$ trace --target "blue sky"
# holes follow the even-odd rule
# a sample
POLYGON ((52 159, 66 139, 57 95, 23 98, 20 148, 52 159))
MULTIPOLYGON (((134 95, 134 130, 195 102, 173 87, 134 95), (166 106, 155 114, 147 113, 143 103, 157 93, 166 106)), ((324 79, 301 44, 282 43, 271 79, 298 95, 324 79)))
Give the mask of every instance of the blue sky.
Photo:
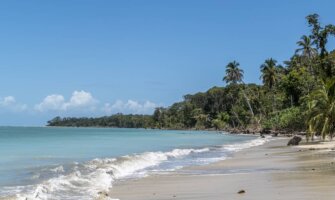
MULTIPOLYGON (((0 41, 0 125, 44 125, 46 121, 56 115, 67 116, 100 116, 118 112, 131 113, 151 113, 155 106, 167 106, 174 102, 182 100, 183 95, 206 90, 211 87, 223 85, 222 78, 225 66, 229 61, 238 60, 245 72, 245 82, 259 82, 259 66, 267 57, 273 57, 281 62, 288 59, 293 53, 300 36, 310 33, 304 17, 311 13, 319 13, 324 24, 335 23, 334 0, 283 0, 279 1, 259 0, 250 1, 240 0, 203 1, 189 0, 151 1, 69 0, 47 1, 22 1, 9 0, 0 2, 0 18, 1 22, 0 41)), ((335 48, 334 40, 330 40, 330 48, 335 48)))

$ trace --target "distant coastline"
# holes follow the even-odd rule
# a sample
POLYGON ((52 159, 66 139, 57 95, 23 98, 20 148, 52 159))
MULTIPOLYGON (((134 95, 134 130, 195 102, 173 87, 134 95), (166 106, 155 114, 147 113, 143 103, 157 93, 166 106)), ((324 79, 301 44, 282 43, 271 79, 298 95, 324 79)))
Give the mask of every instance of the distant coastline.
POLYGON ((302 131, 283 130, 257 129, 251 129, 227 128, 220 129, 212 128, 204 128, 200 129, 194 128, 178 128, 180 129, 175 128, 153 127, 147 126, 143 127, 141 126, 137 127, 131 126, 126 126, 122 127, 118 126, 93 125, 92 126, 93 122, 100 121, 107 118, 113 119, 113 118, 122 116, 127 118, 136 116, 137 117, 153 117, 149 115, 128 115, 116 114, 118 115, 113 115, 109 117, 87 118, 63 118, 57 117, 56 122, 55 120, 49 121, 46 127, 67 128, 65 127, 76 128, 129 128, 134 129, 169 130, 174 130, 197 131, 221 132, 223 132, 230 134, 241 134, 262 135, 283 136, 288 137, 286 136, 299 135, 306 135, 306 133, 302 131), (91 121, 89 126, 82 123, 87 121, 91 121))

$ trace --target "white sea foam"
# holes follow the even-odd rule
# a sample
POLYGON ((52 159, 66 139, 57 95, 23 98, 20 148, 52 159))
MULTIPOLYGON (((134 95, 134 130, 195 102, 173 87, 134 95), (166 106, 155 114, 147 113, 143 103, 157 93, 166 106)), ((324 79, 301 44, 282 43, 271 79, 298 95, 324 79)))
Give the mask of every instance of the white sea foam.
MULTIPOLYGON (((204 148, 202 149, 177 149, 167 152, 148 152, 140 154, 129 155, 118 158, 94 159, 81 166, 76 165, 73 169, 77 169, 72 173, 52 178, 38 185, 32 190, 24 193, 20 192, 17 196, 19 200, 33 200, 56 199, 63 199, 61 200, 71 199, 75 196, 82 200, 87 199, 91 199, 97 196, 99 191, 107 191, 111 188, 114 181, 120 179, 133 176, 146 176, 146 168, 157 166, 166 160, 181 158, 192 153, 199 153, 209 151, 209 148, 204 148)), ((50 170, 57 172, 61 172, 64 171, 63 167, 59 166, 50 170)), ((24 188, 24 192, 28 188, 24 188)))
MULTIPOLYGON (((173 162, 174 159, 181 159, 189 155, 193 154, 196 156, 190 158, 192 162, 205 164, 225 159, 224 152, 226 153, 239 151, 243 149, 261 145, 268 141, 270 138, 258 138, 247 142, 225 145, 219 148, 212 149, 208 148, 196 149, 177 149, 167 152, 148 152, 140 154, 129 155, 117 158, 95 159, 83 164, 75 163, 71 173, 65 174, 63 166, 54 167, 51 171, 63 174, 45 181, 37 185, 12 188, 16 192, 18 200, 42 200, 46 199, 65 200, 71 200, 76 199, 87 200, 96 198, 101 191, 108 191, 116 180, 118 180, 130 177, 139 177, 146 176, 150 168, 152 172, 159 172, 159 168, 162 163, 169 161, 173 162), (197 155, 211 153, 212 151, 221 152, 220 156, 201 157, 197 157, 197 155)), ((177 163, 168 169, 163 169, 160 171, 167 171, 180 168, 184 165, 177 163)))
POLYGON ((64 172, 64 170, 63 166, 60 166, 50 169, 50 171, 56 173, 60 173, 64 172))
POLYGON ((225 145, 223 147, 224 149, 232 152, 236 152, 244 149, 253 147, 262 145, 270 140, 272 138, 269 136, 264 138, 259 138, 249 141, 242 143, 233 144, 225 145))

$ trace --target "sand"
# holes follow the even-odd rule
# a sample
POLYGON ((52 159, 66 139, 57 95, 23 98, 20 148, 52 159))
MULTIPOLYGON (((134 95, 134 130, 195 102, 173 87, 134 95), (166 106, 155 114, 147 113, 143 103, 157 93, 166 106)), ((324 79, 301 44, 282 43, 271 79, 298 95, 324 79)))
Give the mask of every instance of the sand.
POLYGON ((130 180, 117 183, 108 194, 110 198, 124 200, 235 200, 271 200, 280 199, 295 200, 299 199, 304 200, 331 200, 335 199, 335 153, 332 149, 335 143, 322 143, 314 145, 303 145, 300 147, 286 147, 287 139, 278 139, 261 146, 250 148, 234 154, 232 158, 209 165, 185 168, 165 175, 152 175, 148 177, 136 180, 130 180), (241 190, 245 190, 244 194, 237 194, 241 190))

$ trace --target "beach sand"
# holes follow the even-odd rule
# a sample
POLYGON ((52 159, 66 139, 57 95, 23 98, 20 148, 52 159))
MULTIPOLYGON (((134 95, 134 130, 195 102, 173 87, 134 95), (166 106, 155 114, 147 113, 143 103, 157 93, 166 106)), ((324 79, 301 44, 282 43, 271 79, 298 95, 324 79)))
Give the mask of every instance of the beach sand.
POLYGON ((277 199, 294 200, 331 200, 335 199, 335 152, 331 149, 335 147, 335 142, 308 146, 304 145, 297 147, 286 147, 288 139, 281 138, 270 142, 264 145, 243 150, 234 154, 232 158, 205 166, 200 166, 185 168, 168 174, 160 175, 152 175, 142 179, 125 181, 117 183, 112 189, 109 194, 110 197, 122 200, 235 200, 273 200, 277 199), (244 194, 237 194, 241 190, 245 190, 244 194))

